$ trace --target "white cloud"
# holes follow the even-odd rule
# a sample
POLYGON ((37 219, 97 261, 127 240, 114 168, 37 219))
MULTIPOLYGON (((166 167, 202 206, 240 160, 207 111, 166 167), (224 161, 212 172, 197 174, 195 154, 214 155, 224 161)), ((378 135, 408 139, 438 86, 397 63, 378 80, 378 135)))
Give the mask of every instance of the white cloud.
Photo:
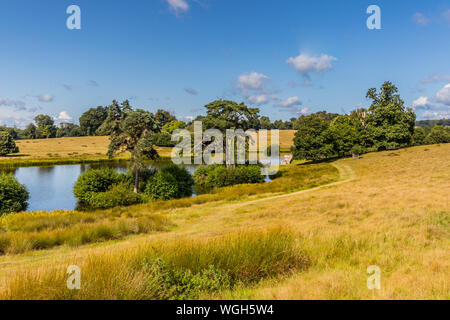
POLYGON ((25 110, 25 104, 23 101, 17 100, 5 99, 1 97, 0 98, 0 106, 14 107, 17 110, 25 110))
POLYGON ((422 115, 421 117, 424 119, 431 120, 450 119, 450 111, 425 111, 422 115))
POLYGON ((63 112, 60 112, 58 116, 54 119, 56 120, 66 122, 70 122, 73 118, 65 111, 61 111, 63 112))
POLYGON ((37 97, 40 102, 52 102, 54 100, 54 96, 53 96, 49 94, 44 94, 37 96, 37 97))
POLYGON ((265 104, 269 102, 269 97, 266 95, 258 95, 256 96, 251 96, 247 98, 247 102, 250 104, 255 105, 261 105, 265 104))
POLYGON ((251 72, 249 73, 245 73, 239 76, 238 79, 238 85, 241 89, 252 90, 261 90, 265 82, 270 79, 268 76, 261 73, 255 72, 251 72))
POLYGON ((300 73, 306 76, 311 72, 325 72, 331 70, 333 67, 332 62, 339 60, 332 56, 326 54, 322 54, 319 56, 311 56, 305 53, 302 53, 296 57, 291 57, 285 61, 286 63, 292 66, 296 70, 300 73))
POLYGON ((437 92, 436 97, 436 101, 437 101, 444 104, 448 106, 450 106, 450 83, 446 85, 441 89, 441 90, 437 92))
POLYGON ((437 75, 434 73, 430 73, 426 79, 421 80, 422 83, 425 84, 431 83, 446 82, 450 82, 450 75, 437 75))
POLYGON ((422 96, 412 102, 412 107, 414 110, 418 108, 425 108, 430 105, 430 102, 428 98, 423 96, 422 96))
POLYGON ((12 106, 4 106, 0 113, 0 125, 4 125, 12 127, 15 126, 19 128, 25 128, 29 123, 33 122, 33 118, 34 116, 32 112, 25 111, 19 110, 12 106))
POLYGON ((189 5, 186 0, 166 0, 169 5, 170 9, 177 14, 184 12, 187 12, 189 9, 189 5))
POLYGON ((428 25, 429 21, 429 19, 423 14, 419 12, 413 15, 413 21, 417 24, 423 26, 424 26, 428 25))
POLYGON ((287 108, 300 105, 302 104, 302 101, 296 96, 292 96, 294 97, 289 97, 288 99, 281 101, 276 104, 276 106, 281 107, 287 108))

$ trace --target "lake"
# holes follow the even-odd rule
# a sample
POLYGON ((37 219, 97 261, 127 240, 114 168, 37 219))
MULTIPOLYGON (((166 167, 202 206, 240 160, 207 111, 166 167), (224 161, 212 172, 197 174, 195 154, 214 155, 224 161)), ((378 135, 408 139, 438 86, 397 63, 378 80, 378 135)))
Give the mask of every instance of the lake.
MULTIPOLYGON (((76 208, 77 202, 73 194, 73 187, 80 174, 91 168, 113 168, 120 172, 127 172, 129 164, 128 162, 120 162, 118 163, 86 164, 70 165, 61 165, 38 167, 22 167, 10 169, 0 168, 0 171, 13 173, 20 183, 25 185, 30 194, 28 211, 48 210, 48 211, 60 209, 72 210, 76 208)), ((171 164, 171 161, 159 161, 150 163, 148 167, 159 168, 171 164)), ((190 166, 185 166, 191 174, 195 171, 195 165, 190 166)))

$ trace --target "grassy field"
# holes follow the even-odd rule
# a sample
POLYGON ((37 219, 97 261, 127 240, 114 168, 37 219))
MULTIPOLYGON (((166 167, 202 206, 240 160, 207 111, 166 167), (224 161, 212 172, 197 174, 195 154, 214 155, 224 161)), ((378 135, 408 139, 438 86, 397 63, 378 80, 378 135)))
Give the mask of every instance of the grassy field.
MULTIPOLYGON (((219 198, 212 202, 173 202, 114 209, 122 218, 157 214, 169 220, 162 231, 134 235, 103 242, 77 246, 63 245, 50 250, 30 251, 23 254, 7 253, 0 258, 0 298, 15 299, 57 298, 78 299, 106 298, 121 299, 205 298, 227 299, 450 299, 450 293, 450 170, 450 143, 369 154, 358 160, 343 159, 332 163, 340 172, 340 181, 288 194, 258 195, 255 190, 248 189, 248 195, 240 198, 236 191, 228 193, 234 198, 219 198), (82 291, 70 291, 65 286, 67 265, 79 265, 82 271, 82 291), (367 288, 367 266, 377 265, 381 271, 381 290, 371 291, 367 288)), ((15 228, 25 228, 18 220, 9 224, 11 231, 15 228)), ((34 222, 26 228, 32 233, 42 221, 34 222)), ((306 171, 318 165, 292 165, 306 171)))
MULTIPOLYGON (((20 152, 16 154, 5 157, 0 157, 0 165, 29 165, 62 164, 103 161, 109 160, 106 156, 109 143, 109 137, 101 136, 99 137, 85 137, 63 138, 27 140, 19 140, 15 142, 19 148, 20 152)), ((280 148, 281 152, 289 152, 293 142, 295 130, 280 130, 280 148)), ((163 147, 156 147, 159 155, 166 158, 171 156, 171 148, 163 147)), ((116 159, 129 159, 129 154, 126 153, 118 155, 116 159)))

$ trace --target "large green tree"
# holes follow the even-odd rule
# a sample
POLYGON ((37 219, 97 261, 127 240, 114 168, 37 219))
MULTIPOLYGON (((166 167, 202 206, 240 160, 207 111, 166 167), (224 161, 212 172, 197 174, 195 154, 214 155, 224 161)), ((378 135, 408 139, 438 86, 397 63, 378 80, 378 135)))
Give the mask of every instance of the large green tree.
POLYGON ((206 129, 213 128, 219 129, 225 133, 225 129, 241 129, 246 130, 251 128, 255 129, 259 127, 259 108, 250 108, 243 103, 239 104, 233 101, 225 100, 216 100, 205 106, 207 113, 206 117, 202 119, 204 128, 206 129))
POLYGON ((167 124, 173 121, 176 121, 177 119, 167 111, 162 109, 158 109, 154 116, 155 118, 156 125, 161 129, 167 124))
POLYGON ((439 125, 437 125, 433 127, 433 128, 426 138, 425 141, 426 144, 430 144, 449 143, 450 141, 450 130, 448 127, 447 129, 439 125))
POLYGON ((379 93, 374 87, 368 90, 366 97, 372 100, 372 104, 369 108, 367 116, 367 129, 370 136, 371 144, 375 146, 380 150, 392 147, 404 146, 410 144, 414 131, 416 117, 411 108, 405 108, 403 101, 398 93, 398 88, 387 80, 381 87, 379 93))
POLYGON ((135 171, 135 185, 134 192, 137 193, 139 184, 139 171, 143 166, 144 159, 155 159, 159 156, 154 148, 153 139, 154 135, 158 130, 158 126, 152 113, 141 109, 133 110, 128 101, 124 101, 120 106, 115 100, 113 103, 109 108, 108 114, 106 120, 99 129, 102 134, 106 134, 110 136, 110 144, 108 150, 108 156, 112 158, 116 153, 127 151, 131 153, 131 158, 135 171))
POLYGON ((36 132, 37 138, 46 138, 55 137, 57 129, 54 124, 54 121, 50 116, 42 114, 37 116, 34 119, 35 122, 37 127, 36 132))
POLYGON ((296 125, 297 131, 294 138, 294 145, 292 148, 294 158, 299 159, 303 159, 315 161, 327 158, 334 155, 334 147, 331 134, 329 130, 329 122, 318 115, 310 115, 308 116, 302 116, 297 120, 296 125))
POLYGON ((96 108, 91 108, 87 111, 83 113, 79 120, 80 125, 81 129, 85 135, 89 136, 93 136, 97 135, 97 131, 98 129, 106 119, 108 114, 108 107, 99 106, 96 108))
POLYGON ((0 156, 3 156, 14 153, 18 153, 19 151, 18 147, 17 147, 13 138, 11 134, 7 131, 0 131, 0 156))
POLYGON ((332 120, 329 130, 334 147, 335 152, 340 156, 344 156, 350 153, 353 147, 361 144, 361 130, 362 132, 361 124, 358 120, 347 115, 340 115, 332 120))

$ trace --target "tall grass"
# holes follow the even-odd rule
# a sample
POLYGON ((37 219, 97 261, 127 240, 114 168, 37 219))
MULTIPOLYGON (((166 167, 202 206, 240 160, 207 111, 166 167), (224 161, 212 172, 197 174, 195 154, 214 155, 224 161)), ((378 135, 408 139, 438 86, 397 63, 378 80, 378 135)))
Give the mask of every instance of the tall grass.
POLYGON ((24 219, 16 219, 20 221, 10 221, 9 228, 16 231, 5 232, 0 233, 0 254, 17 254, 29 251, 47 249, 63 245, 76 246, 103 241, 118 239, 134 234, 146 234, 155 231, 165 231, 171 223, 164 217, 160 215, 148 215, 135 218, 128 218, 124 217, 118 218, 110 217, 107 219, 97 219, 93 216, 87 216, 86 219, 80 219, 82 215, 66 215, 64 219, 57 217, 53 220, 41 216, 28 222, 24 219), (19 228, 23 231, 17 231, 19 228))
POLYGON ((98 255, 91 255, 79 265, 82 273, 81 290, 68 290, 66 284, 66 265, 56 267, 30 271, 24 270, 13 275, 7 286, 0 293, 0 299, 193 299, 205 294, 257 282, 263 279, 287 274, 308 267, 310 261, 302 252, 296 240, 296 234, 289 230, 278 227, 265 230, 249 230, 227 235, 202 239, 180 239, 168 241, 151 242, 133 250, 124 250, 98 255))

